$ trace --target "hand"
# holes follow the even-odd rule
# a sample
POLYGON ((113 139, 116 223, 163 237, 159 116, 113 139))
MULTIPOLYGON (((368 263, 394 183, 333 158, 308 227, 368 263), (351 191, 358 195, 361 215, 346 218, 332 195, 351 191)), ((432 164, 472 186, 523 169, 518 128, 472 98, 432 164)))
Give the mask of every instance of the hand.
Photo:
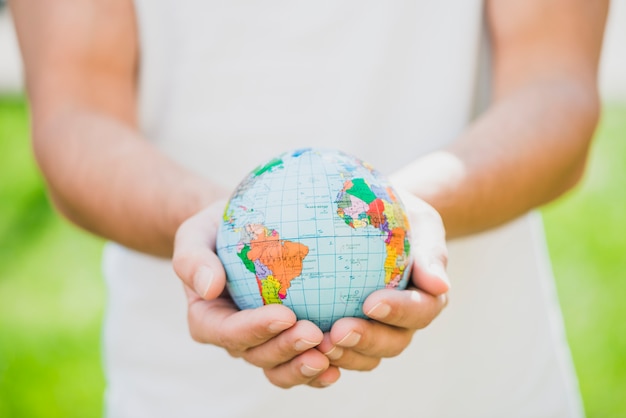
POLYGON ((397 356, 407 347, 416 331, 425 327, 436 317, 447 304, 447 292, 450 286, 445 269, 447 262, 447 249, 445 241, 445 232, 441 218, 434 208, 415 196, 407 193, 400 193, 405 205, 411 226, 412 248, 414 259, 411 275, 411 281, 406 290, 384 289, 372 293, 364 302, 363 310, 372 320, 356 318, 344 318, 337 321, 325 336, 318 349, 327 355, 332 365, 346 369, 366 371, 377 367, 382 358, 397 356))
POLYGON ((223 212, 224 202, 217 202, 185 221, 179 228, 176 235, 173 262, 174 269, 183 282, 188 300, 188 320, 191 336, 195 341, 223 347, 234 357, 241 357, 250 363, 261 368, 270 382, 277 386, 285 388, 303 384, 315 387, 325 387, 335 382, 341 376, 338 367, 330 366, 328 358, 315 348, 323 339, 323 332, 310 321, 297 321, 294 312, 282 305, 267 305, 260 308, 240 311, 225 291, 225 271, 214 250, 219 220, 223 212))

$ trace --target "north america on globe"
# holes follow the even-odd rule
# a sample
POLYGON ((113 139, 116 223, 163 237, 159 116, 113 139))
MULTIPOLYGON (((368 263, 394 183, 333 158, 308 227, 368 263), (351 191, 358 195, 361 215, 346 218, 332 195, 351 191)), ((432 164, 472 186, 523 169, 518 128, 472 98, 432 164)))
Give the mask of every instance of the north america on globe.
POLYGON ((217 251, 227 273, 227 286, 231 296, 240 309, 254 308, 269 304, 284 304, 293 310, 298 318, 311 320, 326 332, 337 319, 348 316, 365 317, 362 308, 364 299, 375 290, 383 288, 406 288, 410 267, 410 229, 403 205, 386 179, 369 165, 355 157, 338 151, 309 148, 285 153, 252 170, 236 189, 226 206, 217 241, 217 251))

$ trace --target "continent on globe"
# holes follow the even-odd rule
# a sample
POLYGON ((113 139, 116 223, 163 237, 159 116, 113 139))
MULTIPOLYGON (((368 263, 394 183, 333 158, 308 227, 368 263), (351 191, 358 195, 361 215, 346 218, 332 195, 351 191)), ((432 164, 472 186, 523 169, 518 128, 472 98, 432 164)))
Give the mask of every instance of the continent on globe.
POLYGON ((404 289, 409 282, 410 266, 410 228, 402 203, 387 179, 370 165, 355 157, 337 150, 307 148, 290 151, 268 159, 252 170, 237 186, 226 205, 217 235, 216 250, 227 274, 227 288, 235 304, 241 309, 253 309, 272 304, 281 304, 293 310, 297 318, 310 320, 326 333, 339 318, 352 317, 368 318, 363 311, 363 303, 371 293, 384 288, 404 289))
POLYGON ((349 226, 356 229, 371 226, 380 230, 384 239, 386 251, 386 257, 384 265, 385 273, 385 286, 391 288, 397 287, 403 277, 407 262, 410 246, 406 233, 408 226, 408 221, 391 188, 382 189, 370 186, 364 178, 354 178, 344 182, 343 188, 340 192, 336 200, 338 206, 337 213, 349 226))
POLYGON ((282 303, 287 295, 287 291, 291 285, 291 281, 302 273, 303 261, 309 251, 308 247, 300 243, 287 240, 281 240, 279 234, 276 230, 267 228, 261 224, 247 224, 244 228, 243 237, 237 248, 237 253, 248 270, 255 274, 260 293, 264 304, 282 303))

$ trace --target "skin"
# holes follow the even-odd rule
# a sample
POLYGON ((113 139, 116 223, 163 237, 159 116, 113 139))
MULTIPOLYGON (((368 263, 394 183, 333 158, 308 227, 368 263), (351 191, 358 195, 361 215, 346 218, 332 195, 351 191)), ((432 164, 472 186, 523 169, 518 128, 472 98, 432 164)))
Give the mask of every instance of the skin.
POLYGON ((415 259, 411 288, 404 291, 378 290, 365 301, 364 310, 374 321, 351 318, 342 319, 325 335, 309 321, 298 321, 287 307, 275 305, 239 312, 224 292, 225 272, 214 251, 216 226, 227 192, 161 154, 140 133, 137 122, 137 71, 139 48, 133 7, 131 0, 13 0, 11 5, 26 69, 27 92, 31 103, 34 153, 46 179, 51 198, 61 213, 78 225, 98 235, 146 253, 173 258, 173 266, 184 284, 189 304, 188 319, 191 336, 198 342, 217 345, 263 369, 269 381, 282 388, 302 384, 324 388, 340 379, 340 369, 371 370, 384 358, 400 354, 416 331, 428 325, 446 305, 449 284, 445 271, 447 256, 445 238, 473 234, 499 225, 562 194, 576 183, 582 172, 600 110, 596 84, 597 68, 608 2, 579 0, 490 0, 486 6, 494 57, 492 106, 447 148, 422 157, 392 175, 392 179, 401 190, 418 240, 412 243, 415 259))

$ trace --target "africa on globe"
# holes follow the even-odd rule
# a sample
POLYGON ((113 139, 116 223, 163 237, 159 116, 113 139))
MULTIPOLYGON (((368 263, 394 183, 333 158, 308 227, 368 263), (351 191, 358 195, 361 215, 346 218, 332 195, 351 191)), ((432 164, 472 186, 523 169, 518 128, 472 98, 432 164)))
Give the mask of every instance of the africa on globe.
POLYGON ((298 318, 312 321, 324 331, 328 331, 334 322, 343 317, 366 317, 362 309, 365 298, 375 290, 386 288, 405 289, 410 271, 410 234, 408 220, 401 201, 387 180, 371 166, 355 157, 336 150, 308 148, 284 153, 257 167, 240 183, 227 203, 217 237, 217 252, 226 270, 228 291, 239 309, 255 308, 268 304, 283 304, 293 310, 298 318))

